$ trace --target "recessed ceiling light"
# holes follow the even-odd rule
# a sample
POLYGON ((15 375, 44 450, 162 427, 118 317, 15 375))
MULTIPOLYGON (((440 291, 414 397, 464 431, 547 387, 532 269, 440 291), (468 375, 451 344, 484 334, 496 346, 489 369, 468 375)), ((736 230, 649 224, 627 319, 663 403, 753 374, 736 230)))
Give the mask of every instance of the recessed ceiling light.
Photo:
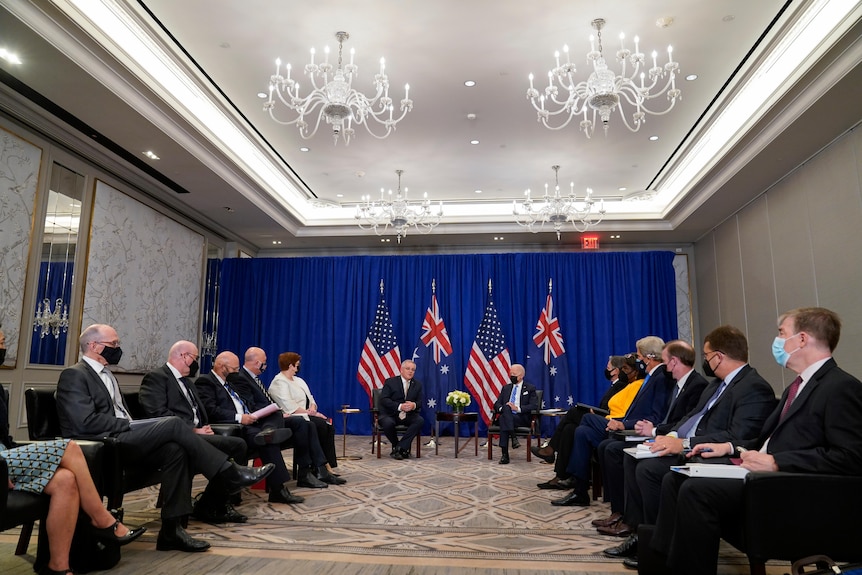
POLYGON ((464 82, 464 85, 468 87, 474 87, 476 84, 476 82, 471 80, 469 80, 464 82))
POLYGON ((381 243, 389 243, 391 240, 388 238, 381 238, 381 243))
POLYGON ((335 197, 342 198, 344 197, 344 195, 340 193, 335 195, 337 196, 335 197))
POLYGON ((619 186, 618 191, 625 191, 628 189, 625 187, 620 187, 619 186))
POLYGON ((469 142, 473 145, 477 145, 479 144, 479 140, 472 140, 469 142))
POLYGON ((689 81, 693 81, 697 79, 698 78, 697 74, 690 74, 686 76, 685 75, 685 80, 689 81))
POLYGON ((609 238, 612 239, 619 239, 620 237, 620 235, 616 234, 618 235, 610 235, 609 238))
POLYGON ((273 240, 272 243, 274 245, 281 245, 282 243, 282 241, 278 240, 273 240))
POLYGON ((468 120, 475 120, 477 116, 476 115, 475 113, 468 113, 466 117, 467 117, 468 120))
POLYGON ((651 141, 656 141, 660 138, 656 135, 653 135, 649 137, 650 142, 651 141))
POLYGON ((256 96, 260 99, 265 99, 268 97, 266 93, 262 92, 258 92, 256 96))
POLYGON ((147 150, 149 151, 143 152, 145 156, 153 160, 158 160, 160 159, 154 152, 147 150))
POLYGON ((483 193, 481 189, 477 189, 473 191, 475 192, 473 193, 479 194, 483 193))
POLYGON ((310 148, 306 147, 302 147, 298 149, 302 152, 309 152, 310 150, 310 148))
POLYGON ((502 236, 494 236, 494 241, 500 241, 504 240, 504 237, 502 236))
POLYGON ((19 65, 23 63, 15 52, 11 52, 4 48, 0 48, 0 59, 6 60, 8 63, 19 65))

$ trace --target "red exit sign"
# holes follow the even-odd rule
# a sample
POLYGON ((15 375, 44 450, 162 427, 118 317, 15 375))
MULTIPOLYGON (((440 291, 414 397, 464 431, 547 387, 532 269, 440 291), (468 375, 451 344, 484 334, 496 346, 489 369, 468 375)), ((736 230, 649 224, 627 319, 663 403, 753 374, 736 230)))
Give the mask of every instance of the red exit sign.
POLYGON ((595 236, 582 236, 582 249, 587 250, 594 250, 599 249, 599 238, 595 236))

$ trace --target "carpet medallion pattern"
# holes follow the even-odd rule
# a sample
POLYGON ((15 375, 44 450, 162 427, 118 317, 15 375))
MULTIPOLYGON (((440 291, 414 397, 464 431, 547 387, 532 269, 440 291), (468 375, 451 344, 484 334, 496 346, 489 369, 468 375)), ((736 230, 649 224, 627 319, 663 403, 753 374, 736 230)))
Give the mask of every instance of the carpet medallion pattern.
MULTIPOLYGON (((512 464, 502 465, 488 460, 483 449, 476 458, 471 447, 454 459, 452 439, 443 437, 439 455, 426 447, 421 458, 399 461, 371 455, 368 437, 348 437, 348 453, 363 455, 361 460, 340 462, 338 471, 349 483, 324 489, 295 489, 291 482, 290 490, 307 498, 303 504, 292 506, 268 503, 265 491, 245 490, 238 510, 249 517, 248 523, 215 525, 191 521, 187 531, 219 548, 274 549, 372 555, 400 555, 476 559, 589 562, 616 561, 603 557, 601 550, 620 543, 621 539, 599 535, 590 525, 591 520, 609 515, 609 507, 599 500, 588 507, 554 507, 549 502, 568 493, 563 491, 537 489, 536 484, 554 477, 552 465, 526 461, 525 447, 512 451, 512 464)), ((154 541, 158 531, 157 489, 151 488, 128 494, 125 503, 127 523, 149 524, 151 528, 144 537, 154 541)), ((728 548, 721 555, 724 563, 746 563, 744 556, 728 548)), ((205 485, 199 475, 195 483, 195 493, 205 485)), ((291 450, 284 453, 290 467, 291 450)))

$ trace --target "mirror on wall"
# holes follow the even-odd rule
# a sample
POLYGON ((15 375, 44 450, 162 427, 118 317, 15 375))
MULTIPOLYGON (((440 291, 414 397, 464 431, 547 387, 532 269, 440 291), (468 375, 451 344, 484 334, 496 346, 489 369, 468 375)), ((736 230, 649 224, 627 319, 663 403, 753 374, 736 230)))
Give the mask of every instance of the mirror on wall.
POLYGON ((39 275, 37 283, 30 357, 30 364, 64 365, 69 323, 69 311, 74 275, 74 262, 78 240, 80 216, 86 177, 55 162, 51 166, 50 181, 42 242, 39 275))

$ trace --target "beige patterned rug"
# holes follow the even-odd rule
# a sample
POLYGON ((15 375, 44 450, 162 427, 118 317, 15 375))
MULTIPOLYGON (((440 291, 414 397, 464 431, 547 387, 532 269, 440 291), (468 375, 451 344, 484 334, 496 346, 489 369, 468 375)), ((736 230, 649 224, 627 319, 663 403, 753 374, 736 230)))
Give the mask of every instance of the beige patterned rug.
MULTIPOLYGON (((549 500, 565 495, 564 491, 538 490, 536 484, 554 477, 552 466, 537 461, 526 463, 526 445, 511 452, 512 464, 498 465, 499 450, 495 448, 495 460, 489 461, 484 448, 476 458, 472 444, 455 459, 452 437, 443 437, 438 456, 432 447, 423 447, 422 458, 400 461, 389 459, 387 445, 383 449, 384 457, 378 460, 370 451, 369 437, 348 437, 347 454, 362 455, 360 460, 340 462, 338 471, 349 483, 322 489, 290 489, 306 498, 303 504, 291 506, 268 503, 265 492, 245 489, 239 511, 250 517, 248 524, 213 525, 191 521, 189 532, 212 543, 214 547, 256 549, 270 549, 385 556, 405 554, 415 557, 578 562, 617 562, 604 557, 600 551, 623 540, 599 535, 589 521, 609 514, 608 506, 600 501, 588 507, 554 507, 549 500)), ((125 502, 127 524, 147 524, 151 527, 143 540, 154 541, 158 531, 159 514, 155 506, 157 491, 151 488, 127 495, 125 502)), ((745 557, 728 547, 723 550, 722 563, 746 564, 745 557)), ((284 451, 290 468, 291 450, 284 451)), ((195 482, 198 490, 205 484, 200 478, 195 482)))

